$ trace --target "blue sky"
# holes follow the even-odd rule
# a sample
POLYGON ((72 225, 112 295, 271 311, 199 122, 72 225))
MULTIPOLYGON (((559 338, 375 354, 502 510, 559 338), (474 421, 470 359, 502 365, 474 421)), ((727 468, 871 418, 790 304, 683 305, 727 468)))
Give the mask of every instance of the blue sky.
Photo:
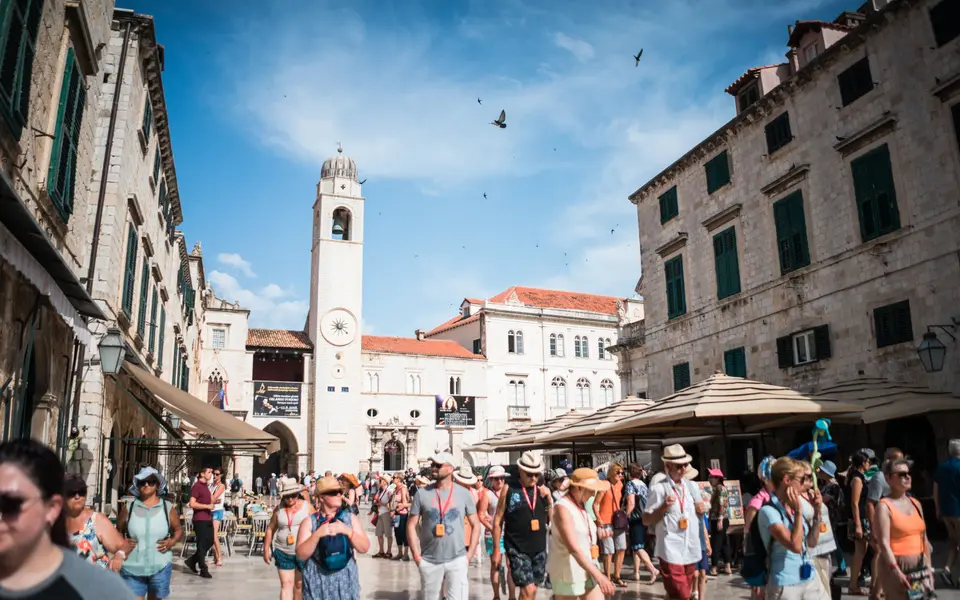
POLYGON ((453 315, 463 297, 489 297, 515 284, 631 297, 641 270, 635 210, 626 196, 734 115, 733 99, 722 90, 749 67, 783 61, 788 24, 797 19, 831 19, 858 3, 827 0, 681 0, 596 3, 602 10, 578 0, 293 2, 138 0, 118 5, 155 16, 158 40, 166 48, 165 86, 188 243, 202 241, 207 277, 219 296, 251 308, 251 326, 302 329, 309 304, 311 209, 323 159, 335 153, 338 140, 357 162, 366 202, 363 327, 366 333, 411 336, 416 328, 430 328, 453 315), (509 128, 502 130, 488 123, 505 108, 509 128), (638 69, 630 55, 645 49, 638 69))

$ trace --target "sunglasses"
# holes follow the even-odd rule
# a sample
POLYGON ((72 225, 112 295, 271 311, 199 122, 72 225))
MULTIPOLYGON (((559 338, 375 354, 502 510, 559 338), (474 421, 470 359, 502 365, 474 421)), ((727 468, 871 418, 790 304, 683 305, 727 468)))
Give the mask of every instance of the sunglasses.
POLYGON ((322 493, 321 496, 331 497, 335 496, 339 496, 343 493, 339 491, 335 491, 331 490, 332 491, 327 491, 322 493))
POLYGON ((69 498, 86 497, 87 493, 87 489, 81 489, 72 492, 68 494, 66 494, 67 498, 69 498))
POLYGON ((137 480, 137 488, 142 488, 148 485, 153 486, 158 486, 158 481, 151 479, 146 479, 144 480, 137 480))
POLYGON ((902 479, 906 479, 911 478, 911 474, 910 471, 904 471, 900 472, 895 472, 891 475, 896 476, 902 479))
POLYGON ((6 494, 0 494, 0 520, 13 520, 19 517, 23 510, 25 505, 29 503, 32 499, 6 494))

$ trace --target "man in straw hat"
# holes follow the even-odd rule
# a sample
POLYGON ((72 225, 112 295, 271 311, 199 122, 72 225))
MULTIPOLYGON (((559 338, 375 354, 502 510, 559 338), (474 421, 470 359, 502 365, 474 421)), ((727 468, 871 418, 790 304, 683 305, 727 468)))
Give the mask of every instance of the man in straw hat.
POLYGON ((433 478, 436 482, 417 490, 412 502, 407 523, 407 533, 412 555, 420 571, 423 600, 441 600, 441 590, 445 588, 444 597, 449 600, 467 600, 468 576, 468 562, 475 554, 479 537, 479 523, 474 502, 469 492, 464 487, 453 484, 454 458, 450 452, 440 452, 431 457, 433 478), (464 536, 465 516, 472 530, 469 541, 464 536))
POLYGON ((700 530, 700 517, 705 511, 697 485, 683 476, 693 458, 678 443, 664 448, 661 458, 667 478, 650 488, 648 504, 643 517, 644 526, 656 526, 656 555, 659 560, 665 590, 670 600, 687 600, 691 595, 696 566, 701 561, 700 530))
POLYGON ((370 513, 373 517, 378 545, 378 551, 372 558, 392 558, 392 551, 393 543, 391 509, 395 489, 386 473, 380 473, 377 478, 379 490, 371 505, 370 513), (384 544, 385 540, 387 545, 387 551, 384 553, 384 544))
POLYGON ((546 572, 547 527, 552 506, 552 500, 548 487, 538 484, 539 477, 543 472, 543 465, 540 458, 531 451, 525 451, 517 462, 519 471, 520 489, 511 489, 505 485, 500 492, 494 524, 492 561, 498 565, 501 559, 500 545, 501 539, 507 555, 512 580, 520 590, 520 600, 531 600, 535 597, 537 586, 543 583, 546 572))

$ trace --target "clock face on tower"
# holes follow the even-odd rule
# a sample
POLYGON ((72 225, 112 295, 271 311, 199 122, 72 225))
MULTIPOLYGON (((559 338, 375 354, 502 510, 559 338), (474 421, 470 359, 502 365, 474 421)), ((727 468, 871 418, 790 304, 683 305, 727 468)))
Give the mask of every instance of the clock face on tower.
POLYGON ((357 332, 357 323, 355 317, 347 310, 340 308, 335 308, 326 313, 322 318, 320 324, 321 334, 326 341, 331 344, 337 346, 344 346, 349 344, 356 338, 357 332))

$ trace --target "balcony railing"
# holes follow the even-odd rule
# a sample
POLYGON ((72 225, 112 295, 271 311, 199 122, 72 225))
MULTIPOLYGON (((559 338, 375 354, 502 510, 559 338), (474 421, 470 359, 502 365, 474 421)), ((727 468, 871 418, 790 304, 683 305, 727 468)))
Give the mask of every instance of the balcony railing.
POLYGON ((625 346, 639 346, 645 343, 645 321, 640 321, 628 324, 621 327, 618 336, 618 345, 625 346))
POLYGON ((508 421, 526 420, 530 420, 530 411, 529 406, 519 405, 508 406, 508 421))

